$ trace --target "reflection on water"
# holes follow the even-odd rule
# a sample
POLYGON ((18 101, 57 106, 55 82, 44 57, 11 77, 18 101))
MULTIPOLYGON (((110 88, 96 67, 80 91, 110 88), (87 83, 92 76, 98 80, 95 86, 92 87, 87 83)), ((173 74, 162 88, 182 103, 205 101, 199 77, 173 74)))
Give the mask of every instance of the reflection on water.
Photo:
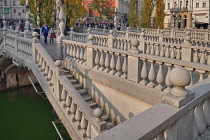
MULTIPOLYGON (((37 95, 32 87, 26 87, 28 88, 23 88, 15 90, 11 90, 3 92, 0 92, 0 140, 60 140, 60 139, 52 123, 52 121, 60 120, 59 119, 56 114, 48 100, 42 98, 41 96, 37 95)), ((62 136, 63 136, 64 140, 68 140, 70 139, 63 125, 59 123, 56 123, 62 136)))

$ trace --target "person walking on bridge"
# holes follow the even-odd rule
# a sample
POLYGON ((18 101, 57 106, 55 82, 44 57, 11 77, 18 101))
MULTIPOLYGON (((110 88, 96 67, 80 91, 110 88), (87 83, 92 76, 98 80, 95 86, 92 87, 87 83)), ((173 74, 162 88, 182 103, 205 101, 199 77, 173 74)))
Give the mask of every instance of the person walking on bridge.
POLYGON ((48 34, 49 30, 50 30, 48 25, 47 24, 46 22, 42 27, 42 32, 44 36, 44 43, 47 45, 48 44, 47 41, 48 34))

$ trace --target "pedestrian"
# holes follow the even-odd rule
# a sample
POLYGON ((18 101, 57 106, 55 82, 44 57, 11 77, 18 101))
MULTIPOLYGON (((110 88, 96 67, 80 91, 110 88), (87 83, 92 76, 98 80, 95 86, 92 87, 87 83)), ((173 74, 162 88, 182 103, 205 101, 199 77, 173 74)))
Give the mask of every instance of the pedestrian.
POLYGON ((40 26, 38 24, 34 30, 34 32, 37 32, 38 34, 38 38, 40 41, 40 26))
POLYGON ((44 36, 44 42, 47 46, 48 42, 47 44, 47 39, 49 31, 50 30, 48 25, 47 24, 46 22, 42 27, 42 32, 44 36))
POLYGON ((56 38, 56 36, 55 32, 53 28, 51 28, 50 33, 50 44, 53 44, 54 38, 56 38))

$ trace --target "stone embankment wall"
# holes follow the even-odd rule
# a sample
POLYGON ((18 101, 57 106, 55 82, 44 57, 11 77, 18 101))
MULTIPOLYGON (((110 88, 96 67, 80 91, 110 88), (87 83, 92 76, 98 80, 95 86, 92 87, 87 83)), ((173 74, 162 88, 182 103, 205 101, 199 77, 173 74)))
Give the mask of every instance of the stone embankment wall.
POLYGON ((31 85, 31 83, 29 79, 28 80, 28 76, 30 76, 33 82, 36 83, 37 83, 37 81, 32 72, 26 68, 21 67, 19 68, 16 66, 11 67, 12 63, 12 60, 8 58, 0 58, 0 90, 5 90, 14 88, 18 88, 24 86, 31 85))

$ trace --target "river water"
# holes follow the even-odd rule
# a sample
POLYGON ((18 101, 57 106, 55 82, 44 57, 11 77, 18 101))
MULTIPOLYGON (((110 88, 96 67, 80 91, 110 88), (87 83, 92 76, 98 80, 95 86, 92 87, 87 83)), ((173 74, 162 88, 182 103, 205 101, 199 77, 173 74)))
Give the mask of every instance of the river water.
MULTIPOLYGON (((51 105, 48 100, 42 98, 42 96, 36 94, 32 87, 27 87, 25 88, 21 88, 19 89, 0 92, 0 140, 60 140, 60 139, 51 121, 59 120, 51 105)), ((61 123, 56 123, 56 125, 59 129, 64 140, 70 140, 70 137, 61 123)))

